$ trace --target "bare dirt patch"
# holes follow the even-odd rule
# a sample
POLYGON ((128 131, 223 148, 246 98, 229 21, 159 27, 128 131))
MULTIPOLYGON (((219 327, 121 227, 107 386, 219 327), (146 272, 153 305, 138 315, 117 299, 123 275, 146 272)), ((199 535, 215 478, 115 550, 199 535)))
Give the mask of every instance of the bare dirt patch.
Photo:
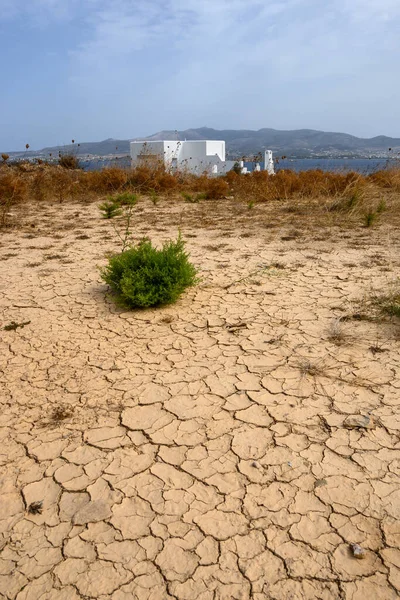
POLYGON ((193 263, 200 269, 201 283, 187 292, 177 304, 154 310, 128 311, 116 306, 96 267, 106 263, 106 253, 119 250, 118 236, 101 218, 96 205, 65 204, 21 207, 20 228, 3 230, 0 249, 0 374, 1 416, 0 595, 16 600, 98 598, 102 600, 189 600, 256 599, 395 600, 400 592, 400 546, 399 415, 400 363, 398 323, 396 316, 352 318, 363 311, 359 301, 366 295, 389 289, 398 276, 400 237, 394 221, 365 230, 363 223, 337 223, 336 212, 311 211, 300 200, 283 210, 277 202, 256 205, 252 210, 238 200, 188 202, 162 198, 156 203, 142 200, 133 221, 133 239, 148 237, 160 244, 182 232, 193 263))

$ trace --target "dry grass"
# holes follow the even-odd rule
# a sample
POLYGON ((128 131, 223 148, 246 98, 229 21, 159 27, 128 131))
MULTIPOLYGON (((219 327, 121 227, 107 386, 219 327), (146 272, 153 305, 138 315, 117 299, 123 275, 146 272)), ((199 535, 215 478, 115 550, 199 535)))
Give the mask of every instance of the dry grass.
POLYGON ((302 357, 298 364, 298 368, 300 371, 302 377, 310 376, 314 378, 318 376, 321 376, 325 374, 325 368, 324 364, 322 360, 318 361, 313 361, 307 358, 302 357))
POLYGON ((59 165, 64 168, 73 170, 79 168, 79 159, 73 154, 62 154, 59 159, 59 165))
POLYGON ((381 314, 400 319, 400 281, 397 281, 392 285, 390 289, 385 291, 384 293, 378 294, 373 295, 371 301, 373 305, 381 314))
POLYGON ((328 340, 337 345, 341 345, 345 343, 348 339, 348 335, 343 322, 342 317, 339 317, 332 320, 328 328, 327 334, 328 340))
POLYGON ((285 223, 289 228, 284 234, 288 242, 301 235, 301 231, 308 227, 325 225, 342 227, 379 225, 384 222, 393 223, 399 215, 400 170, 387 170, 367 176, 354 173, 328 173, 318 170, 296 173, 292 171, 280 171, 274 177, 263 171, 241 176, 232 171, 225 176, 216 178, 205 174, 198 176, 187 173, 169 173, 162 164, 143 165, 133 169, 125 169, 114 166, 99 171, 85 172, 78 169, 64 168, 59 165, 22 163, 12 164, 3 161, 0 165, 0 226, 6 226, 10 221, 11 208, 31 200, 37 203, 72 200, 82 202, 90 202, 102 200, 113 194, 134 193, 157 199, 153 204, 164 198, 176 200, 195 199, 190 210, 196 211, 201 206, 204 221, 210 220, 217 204, 228 198, 236 202, 238 214, 241 210, 243 221, 253 218, 267 205, 274 208, 274 219, 265 222, 265 228, 272 229, 285 223))
POLYGON ((28 193, 28 185, 24 178, 19 175, 16 171, 3 167, 0 170, 0 227, 3 227, 7 225, 8 212, 13 205, 27 199, 28 193))

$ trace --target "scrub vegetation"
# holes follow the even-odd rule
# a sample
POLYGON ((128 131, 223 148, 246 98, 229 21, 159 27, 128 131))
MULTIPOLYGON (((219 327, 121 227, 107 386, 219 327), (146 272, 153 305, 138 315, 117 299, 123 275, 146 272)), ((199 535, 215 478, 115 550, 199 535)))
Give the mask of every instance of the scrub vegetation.
POLYGON ((292 227, 284 233, 287 240, 299 235, 299 231, 303 226, 378 227, 387 223, 392 223, 399 213, 400 169, 390 169, 367 175, 350 172, 342 173, 317 170, 298 172, 283 170, 272 176, 265 171, 241 175, 235 169, 220 177, 213 177, 206 173, 198 175, 182 172, 170 172, 162 163, 144 164, 132 169, 122 168, 116 165, 96 171, 85 171, 74 167, 73 154, 70 161, 67 155, 60 157, 59 164, 47 163, 41 160, 36 163, 26 161, 10 162, 8 156, 4 156, 0 165, 0 227, 18 226, 23 217, 24 205, 33 202, 38 212, 48 202, 81 202, 85 203, 98 202, 104 218, 111 218, 121 216, 121 207, 135 204, 139 196, 152 202, 155 210, 164 199, 193 205, 192 210, 204 203, 210 216, 215 209, 215 203, 229 200, 256 216, 261 207, 267 204, 274 213, 271 222, 265 225, 268 229, 283 221, 292 227))
POLYGON ((192 286, 196 283, 196 268, 188 261, 188 255, 184 249, 184 243, 180 235, 176 241, 171 240, 165 243, 161 249, 155 248, 149 239, 141 240, 137 245, 110 257, 107 267, 103 269, 101 275, 103 279, 112 289, 122 303, 132 308, 144 308, 175 303, 186 288, 192 286))

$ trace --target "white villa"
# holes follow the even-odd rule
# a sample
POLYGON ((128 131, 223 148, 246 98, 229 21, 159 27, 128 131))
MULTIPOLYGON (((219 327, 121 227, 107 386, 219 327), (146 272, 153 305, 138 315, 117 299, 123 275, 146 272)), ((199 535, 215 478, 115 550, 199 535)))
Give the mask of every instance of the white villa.
MULTIPOLYGON (((224 174, 232 169, 237 161, 227 161, 225 158, 225 141, 217 140, 204 140, 188 141, 135 141, 130 143, 130 153, 133 166, 137 165, 144 161, 161 160, 167 168, 185 171, 196 174, 207 172, 215 175, 224 174)), ((270 174, 274 174, 274 168, 272 155, 272 151, 268 150, 265 153, 265 168, 270 174)), ((242 161, 238 161, 243 174, 248 172, 242 161)), ((260 166, 257 162, 255 170, 260 170, 260 166)))

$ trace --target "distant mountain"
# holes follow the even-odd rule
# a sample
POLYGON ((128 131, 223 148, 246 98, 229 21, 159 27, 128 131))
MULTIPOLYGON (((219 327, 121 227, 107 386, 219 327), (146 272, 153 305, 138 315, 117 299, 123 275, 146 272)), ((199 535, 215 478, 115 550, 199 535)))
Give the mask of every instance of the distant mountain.
MULTIPOLYGON (((364 156, 388 153, 389 147, 396 151, 400 151, 400 139, 382 136, 366 139, 343 133, 327 132, 308 129, 286 131, 264 128, 257 131, 253 130, 216 130, 211 128, 203 127, 181 131, 165 130, 144 138, 132 138, 136 140, 150 141, 155 140, 200 140, 204 139, 217 140, 225 140, 228 155, 232 157, 238 157, 255 154, 266 149, 272 149, 274 153, 291 157, 328 156, 348 155, 353 156, 364 156)), ((91 155, 103 156, 108 155, 120 155, 129 154, 129 140, 108 139, 100 142, 91 142, 77 143, 64 146, 48 147, 37 152, 19 153, 9 153, 13 155, 40 156, 48 157, 50 153, 55 158, 59 152, 65 153, 72 152, 76 153, 80 156, 91 155)))
POLYGON ((270 149, 277 153, 288 155, 303 156, 332 153, 332 154, 345 153, 364 155, 379 152, 388 152, 389 148, 400 149, 400 138, 392 138, 384 136, 380 136, 368 139, 360 138, 347 134, 306 129, 285 131, 266 128, 257 131, 251 130, 217 130, 204 127, 197 129, 191 129, 183 131, 162 131, 146 138, 147 140, 166 139, 180 140, 191 139, 208 139, 212 140, 219 139, 225 140, 228 154, 237 156, 253 154, 266 149, 270 149))
POLYGON ((59 151, 63 153, 76 153, 79 155, 102 155, 100 156, 111 154, 128 154, 130 150, 129 145, 129 140, 119 140, 110 138, 106 140, 98 142, 87 142, 71 144, 68 145, 44 148, 41 152, 47 155, 51 153, 56 156, 59 151))

